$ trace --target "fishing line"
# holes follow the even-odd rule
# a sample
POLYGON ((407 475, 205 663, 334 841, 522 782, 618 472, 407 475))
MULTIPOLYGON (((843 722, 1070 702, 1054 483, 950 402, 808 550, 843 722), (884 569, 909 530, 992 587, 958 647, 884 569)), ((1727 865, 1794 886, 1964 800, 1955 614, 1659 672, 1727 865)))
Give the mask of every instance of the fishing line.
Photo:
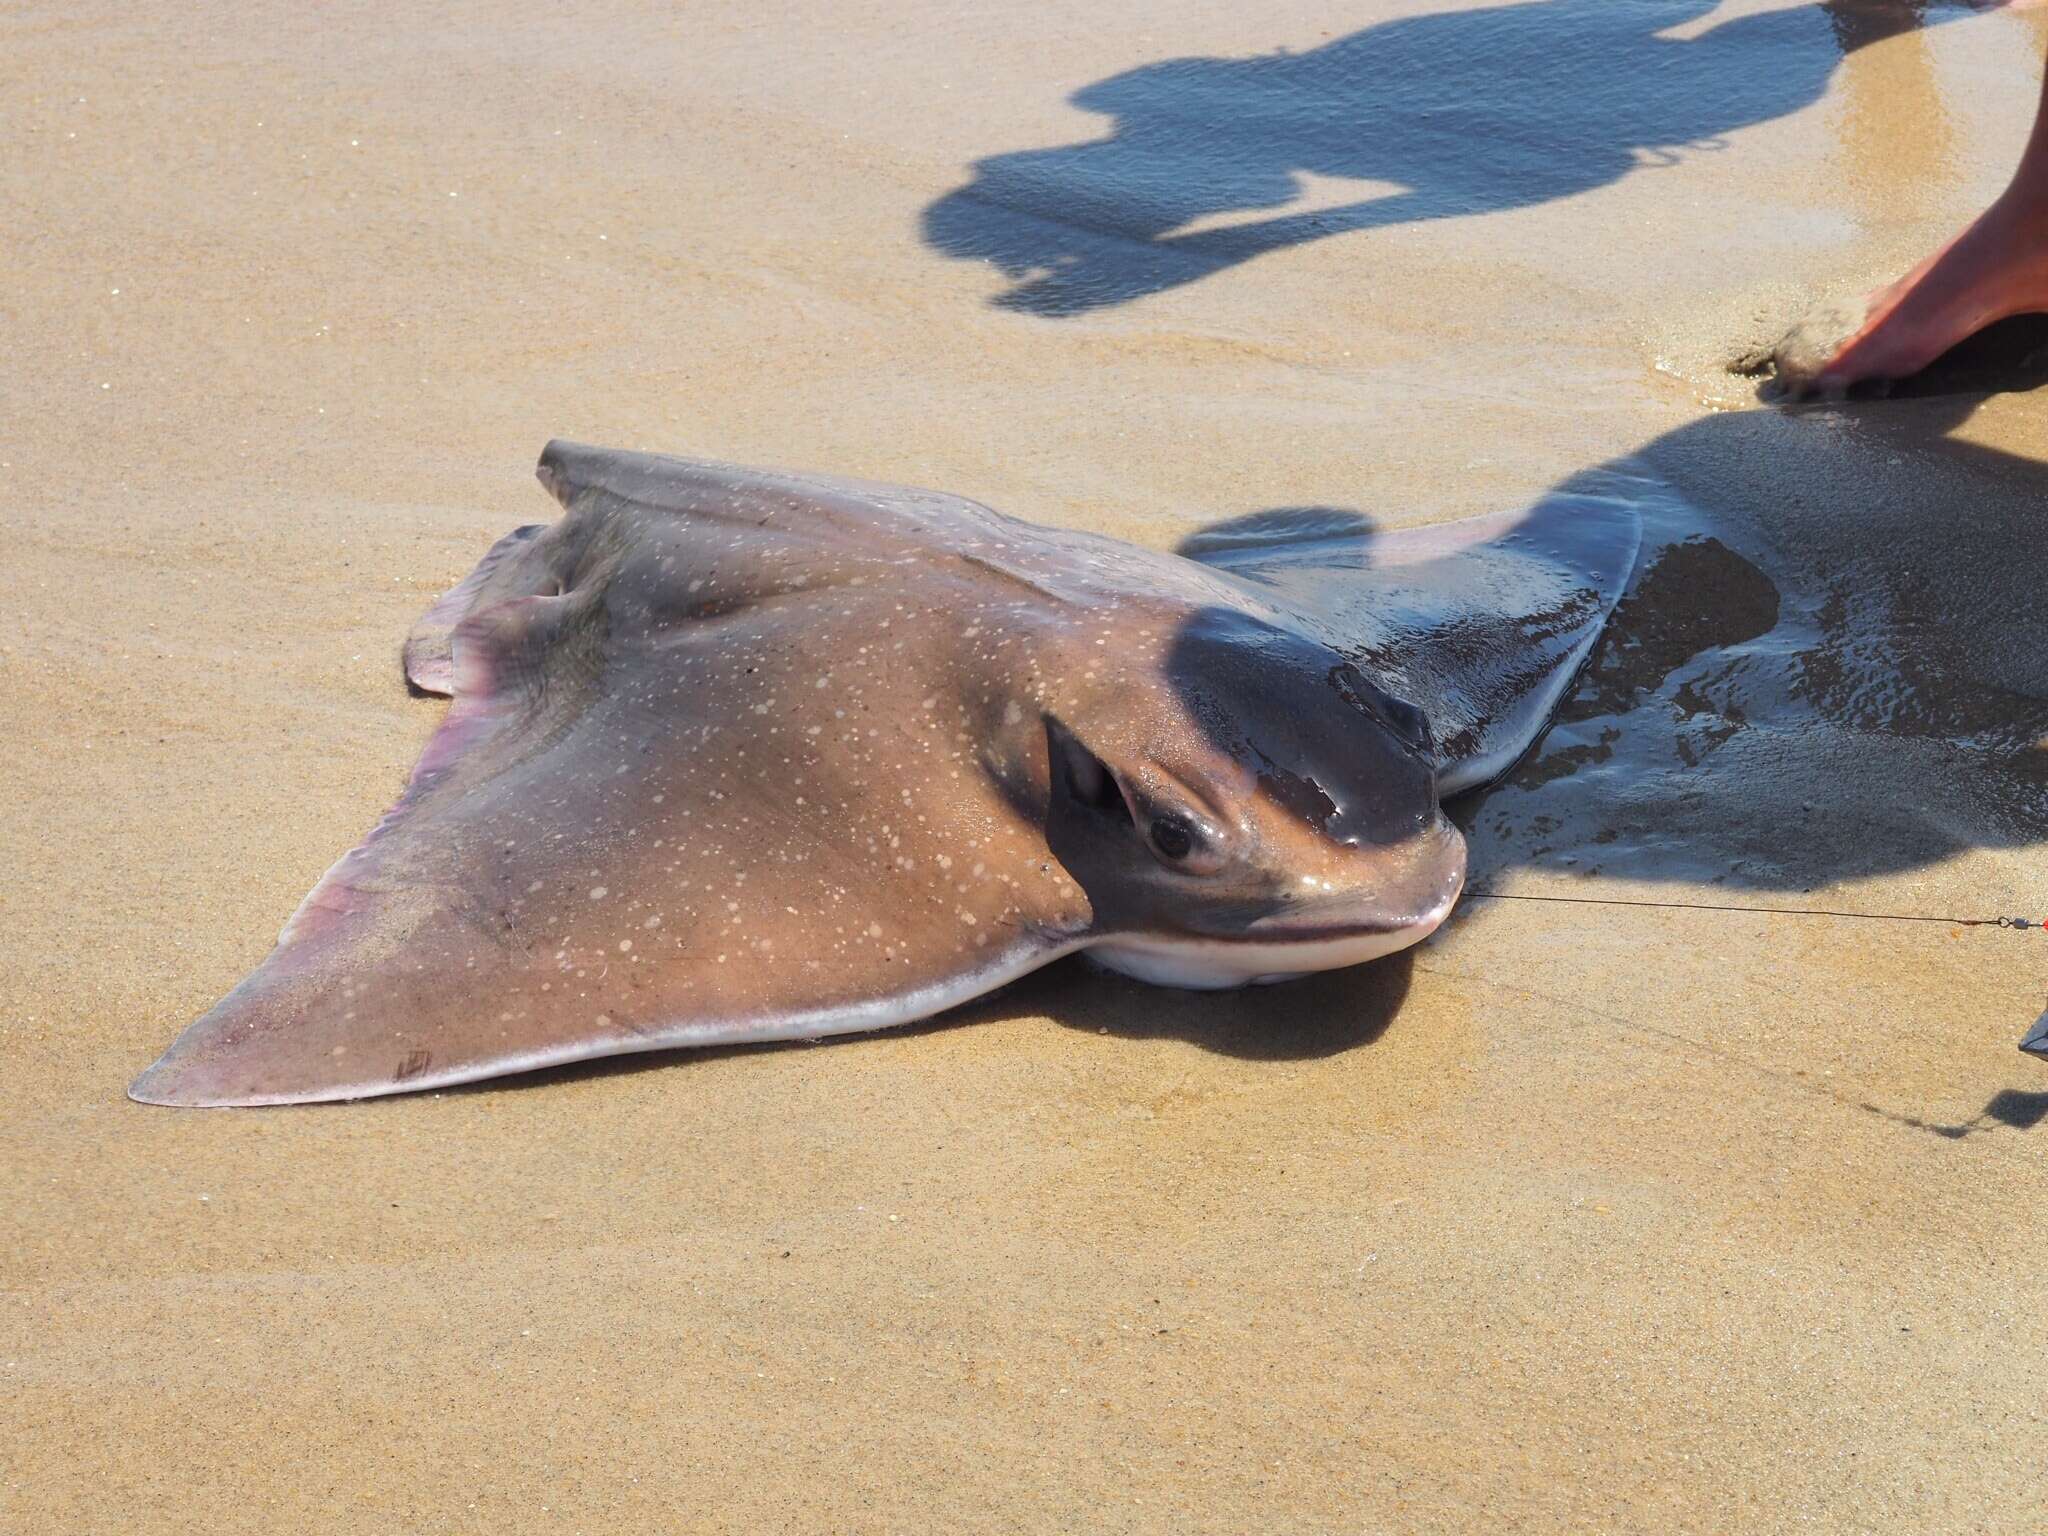
POLYGON ((2009 930, 2048 929, 2048 921, 2017 916, 1967 917, 1727 904, 1472 891, 1466 891, 1463 900, 1482 899, 1778 915, 1805 917, 1826 917, 1857 920, 1933 923, 1962 927, 1986 926, 2009 930))
MULTIPOLYGON (((2048 929, 2048 921, 2009 915, 1986 917, 1964 917, 1746 905, 1470 891, 1463 894, 1466 900, 1479 899, 1760 914, 1857 920, 1946 924, 1953 927, 1990 927, 2015 931, 2048 929)), ((2022 1052, 2048 1059, 2048 1011, 2044 1013, 2018 1044, 2022 1052)), ((1947 1135, 1951 1129, 1930 1125, 1921 1127, 1947 1135)), ((1902 1118, 1868 1105, 1875 1112, 1896 1119, 1902 1118)))

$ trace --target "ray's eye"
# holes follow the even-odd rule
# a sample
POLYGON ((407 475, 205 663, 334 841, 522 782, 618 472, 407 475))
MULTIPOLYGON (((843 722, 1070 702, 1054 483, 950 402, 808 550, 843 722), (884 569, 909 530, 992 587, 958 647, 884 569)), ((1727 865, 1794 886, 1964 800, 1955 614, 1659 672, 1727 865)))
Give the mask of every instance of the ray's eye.
POLYGON ((1150 833, 1152 844, 1159 854, 1168 860, 1177 862, 1185 860, 1194 848, 1194 834, 1188 823, 1178 817, 1169 815, 1156 818, 1151 822, 1150 833))
POLYGON ((1152 854, 1162 865, 1179 875, 1204 876, 1216 874, 1226 866, 1229 857, 1217 833, 1198 817, 1176 811, 1158 810, 1144 824, 1144 841, 1152 854))

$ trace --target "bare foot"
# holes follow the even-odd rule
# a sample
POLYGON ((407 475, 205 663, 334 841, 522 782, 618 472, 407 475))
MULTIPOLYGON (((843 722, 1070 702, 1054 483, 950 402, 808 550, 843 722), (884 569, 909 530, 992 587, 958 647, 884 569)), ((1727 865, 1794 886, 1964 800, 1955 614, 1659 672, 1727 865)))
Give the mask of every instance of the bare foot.
POLYGON ((1858 383, 1902 378, 1920 371, 1954 346, 1994 322, 2022 313, 2048 312, 2048 220, 2038 202, 2023 210, 2003 196, 1961 235, 1898 282, 1872 296, 1859 323, 1847 328, 1808 321, 1779 343, 1774 356, 1778 378, 1788 394, 1839 396, 1858 383))

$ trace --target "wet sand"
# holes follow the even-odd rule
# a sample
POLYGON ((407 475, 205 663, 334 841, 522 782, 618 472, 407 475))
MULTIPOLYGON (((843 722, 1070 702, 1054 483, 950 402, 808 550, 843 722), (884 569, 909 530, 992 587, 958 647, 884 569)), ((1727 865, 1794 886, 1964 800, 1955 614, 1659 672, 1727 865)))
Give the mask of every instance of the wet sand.
POLYGON ((855 8, 464 7, 315 19, 298 7, 32 8, 0 21, 0 203, 12 241, 0 278, 0 521, 11 602, 0 671, 0 1530, 2036 1530, 2040 1520, 2048 1070, 2012 1047, 2048 1001, 2048 936, 1930 923, 1477 900, 1411 956, 1281 989, 1187 997, 1064 965, 932 1026, 834 1044, 671 1057, 428 1096, 278 1112, 169 1112, 128 1103, 124 1084, 263 955, 302 893, 389 803, 444 706, 405 694, 395 660, 406 625, 502 531, 548 513, 529 466, 549 435, 935 485, 1032 517, 1165 545, 1218 520, 1281 506, 1353 507, 1388 527, 1493 509, 1594 482, 1641 499, 1651 538, 1612 643, 1515 780, 1470 807, 1475 885, 1510 892, 1911 914, 2046 916, 2048 404, 2026 390, 1767 412, 1723 366, 1829 296, 1892 274, 1994 192, 2024 135, 2041 53, 2037 17, 1934 11, 1670 7, 1668 39, 1721 50, 1601 72, 1583 5, 1546 16, 1553 138, 1516 147, 1431 126, 1546 28, 1425 5, 929 13, 896 1, 855 8), (1184 107, 1217 193, 1147 192, 1145 157, 1184 107), (1341 211, 1401 184, 1428 194, 1392 216, 1341 211), (1599 79, 1603 111, 1560 109, 1599 79))

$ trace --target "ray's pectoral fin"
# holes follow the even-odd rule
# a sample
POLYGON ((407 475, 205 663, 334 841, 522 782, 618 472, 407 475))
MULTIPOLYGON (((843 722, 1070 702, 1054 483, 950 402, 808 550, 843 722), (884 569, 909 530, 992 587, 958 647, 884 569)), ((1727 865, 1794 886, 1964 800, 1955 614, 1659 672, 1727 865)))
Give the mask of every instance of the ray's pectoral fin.
POLYGON ((1531 746, 1588 658, 1634 567, 1642 531, 1635 482, 1623 482, 1610 494, 1554 494, 1525 510, 1382 534, 1354 514, 1315 510, 1241 523, 1187 541, 1180 553, 1239 580, 1258 600, 1367 670, 1385 689, 1425 711, 1438 744, 1440 793, 1449 796, 1484 786, 1507 772, 1531 746))
POLYGON ((1086 903, 1046 850, 1040 827, 987 772, 953 769, 961 739, 940 726, 933 678, 914 667, 857 674, 881 730, 844 727, 848 682, 827 689, 818 657, 850 657, 903 612, 901 589, 844 577, 852 548, 946 524, 952 503, 807 479, 557 446, 542 477, 569 508, 559 523, 510 535, 419 622, 406 655, 413 681, 454 698, 395 807, 314 887, 257 969, 186 1030, 129 1091, 142 1102, 197 1106, 304 1103, 427 1089, 624 1052, 857 1032, 921 1019, 999 986, 1082 943, 1086 903), (750 602, 815 582, 830 600, 750 602))
POLYGON ((537 974, 542 934, 532 916, 519 844, 535 834, 518 798, 593 695, 587 659, 597 625, 590 607, 562 597, 499 595, 536 584, 519 566, 535 547, 533 529, 500 540, 472 576, 439 602, 415 632, 422 685, 456 696, 398 800, 365 839, 328 870, 292 915, 264 963, 177 1039, 129 1091, 139 1101, 179 1105, 256 1104, 352 1097, 444 1081, 494 1053, 515 1057, 530 1044, 517 1013, 525 977, 537 974), (512 978, 491 1014, 481 1015, 478 978, 512 978))

